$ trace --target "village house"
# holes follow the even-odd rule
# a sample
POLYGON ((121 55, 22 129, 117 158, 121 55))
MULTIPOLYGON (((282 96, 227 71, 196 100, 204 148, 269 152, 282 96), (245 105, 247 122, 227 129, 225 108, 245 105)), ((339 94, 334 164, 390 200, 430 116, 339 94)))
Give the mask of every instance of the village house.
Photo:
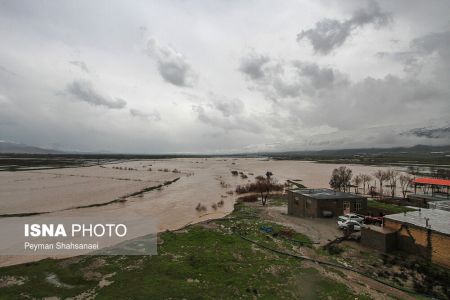
POLYGON ((348 213, 357 213, 366 211, 367 207, 367 198, 362 196, 333 190, 324 188, 319 189, 296 189, 288 190, 288 214, 301 217, 334 217, 348 213))
POLYGON ((370 226, 362 229, 361 236, 361 241, 363 245, 384 252, 389 252, 395 250, 401 250, 405 252, 422 256, 429 259, 432 263, 443 265, 450 268, 450 212, 437 209, 419 209, 421 210, 389 215, 385 216, 383 227, 370 226))

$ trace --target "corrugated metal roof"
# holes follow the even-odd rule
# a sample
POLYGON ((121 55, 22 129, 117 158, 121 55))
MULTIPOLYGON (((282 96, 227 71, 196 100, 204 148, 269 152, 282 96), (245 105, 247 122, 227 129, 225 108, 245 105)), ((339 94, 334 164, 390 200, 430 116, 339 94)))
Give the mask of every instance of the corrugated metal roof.
POLYGON ((450 211, 450 200, 444 200, 442 201, 436 201, 428 202, 428 206, 431 208, 444 210, 446 211, 450 211))
POLYGON ((424 178, 418 178, 414 179, 414 183, 425 184, 435 185, 444 186, 449 186, 450 188, 450 180, 444 179, 428 178, 422 177, 424 178))
POLYGON ((428 217, 428 228, 435 231, 450 235, 450 212, 438 209, 425 209, 423 208, 420 210, 403 213, 387 215, 383 218, 403 223, 410 224, 423 228, 427 228, 426 220, 428 217))

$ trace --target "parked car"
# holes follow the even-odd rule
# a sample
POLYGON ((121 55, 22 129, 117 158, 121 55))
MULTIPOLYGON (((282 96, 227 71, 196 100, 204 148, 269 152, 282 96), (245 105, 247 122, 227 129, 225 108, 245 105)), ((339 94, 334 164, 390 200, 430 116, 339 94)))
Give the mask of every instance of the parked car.
POLYGON ((360 223, 364 222, 365 216, 357 214, 351 213, 350 214, 346 214, 342 216, 338 217, 343 219, 356 221, 360 223))
POLYGON ((353 230, 358 231, 360 231, 362 226, 361 223, 358 222, 353 220, 343 220, 339 219, 338 222, 338 227, 341 229, 346 229, 350 227, 351 226, 353 226, 353 230))
POLYGON ((377 217, 373 216, 366 216, 364 220, 364 224, 373 224, 381 226, 381 225, 383 222, 383 217, 381 216, 377 217))

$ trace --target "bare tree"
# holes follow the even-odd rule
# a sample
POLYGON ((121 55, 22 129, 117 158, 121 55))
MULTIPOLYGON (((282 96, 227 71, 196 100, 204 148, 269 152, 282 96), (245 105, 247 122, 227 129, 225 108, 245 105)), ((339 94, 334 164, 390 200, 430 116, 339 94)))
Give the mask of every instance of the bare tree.
POLYGON ((344 166, 341 166, 341 167, 334 169, 331 176, 329 183, 332 188, 340 191, 342 190, 345 192, 350 183, 352 176, 352 171, 351 169, 344 166))
POLYGON ((399 172, 391 169, 391 170, 386 171, 386 176, 389 183, 389 186, 391 190, 391 197, 394 198, 398 179, 399 177, 399 172))
POLYGON ((358 175, 353 178, 353 183, 355 187, 355 193, 358 194, 358 190, 360 185, 362 181, 362 179, 361 175, 358 175))
POLYGON ((379 180, 380 187, 379 189, 380 193, 381 198, 383 195, 383 182, 385 182, 388 178, 388 173, 382 170, 378 170, 374 173, 374 177, 379 180))
POLYGON ((365 194, 366 190, 366 184, 368 185, 368 189, 370 189, 370 182, 372 179, 373 178, 369 175, 365 174, 361 174, 359 175, 360 177, 362 182, 363 188, 363 194, 365 194))
POLYGON ((408 191, 408 189, 411 185, 412 183, 413 177, 408 174, 403 174, 399 176, 399 181, 401 188, 403 196, 403 198, 406 198, 406 195, 408 191))

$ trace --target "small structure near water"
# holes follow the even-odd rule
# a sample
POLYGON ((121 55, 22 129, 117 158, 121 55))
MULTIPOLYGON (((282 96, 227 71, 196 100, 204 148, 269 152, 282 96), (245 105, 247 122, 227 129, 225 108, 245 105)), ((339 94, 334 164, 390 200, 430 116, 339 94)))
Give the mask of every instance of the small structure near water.
POLYGON ((367 198, 362 196, 333 190, 324 188, 319 189, 292 189, 287 191, 288 199, 288 214, 301 217, 336 217, 348 213, 357 213, 366 211, 367 207, 367 198))
POLYGON ((370 226, 362 229, 361 236, 361 241, 363 245, 384 252, 389 252, 395 250, 401 250, 413 254, 422 256, 437 264, 444 265, 450 268, 450 238, 450 212, 437 209, 420 209, 420 210, 396 214, 388 215, 384 217, 384 223, 382 228, 378 228, 370 226))

